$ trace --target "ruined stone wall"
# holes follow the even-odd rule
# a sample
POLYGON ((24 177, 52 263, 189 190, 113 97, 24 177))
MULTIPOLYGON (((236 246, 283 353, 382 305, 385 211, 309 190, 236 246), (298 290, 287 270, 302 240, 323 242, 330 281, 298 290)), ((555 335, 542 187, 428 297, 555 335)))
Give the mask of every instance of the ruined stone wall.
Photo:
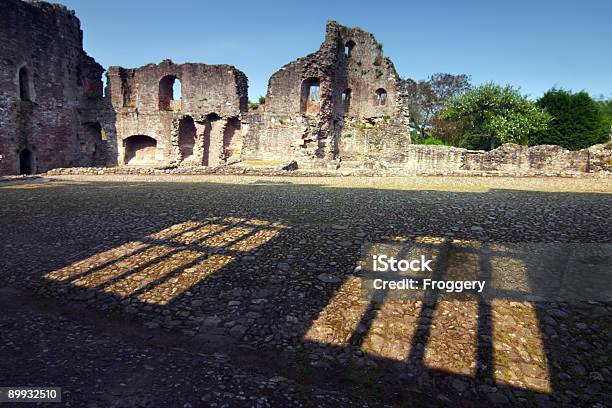
MULTIPOLYGON (((380 157, 375 160, 367 160, 362 163, 365 168, 372 168, 391 169, 402 172, 457 171, 496 172, 511 174, 518 173, 574 173, 608 171, 612 170, 612 144, 602 145, 596 145, 589 148, 577 151, 570 151, 554 145, 545 145, 530 147, 513 144, 505 144, 491 151, 476 151, 453 147, 444 146, 412 145, 380 157)), ((353 163, 342 163, 341 168, 350 168, 353 163)))
POLYGON ((247 78, 242 72, 229 65, 175 64, 168 60, 134 69, 111 67, 107 73, 106 96, 102 91, 102 67, 83 51, 80 24, 73 12, 60 5, 16 0, 0 0, 0 174, 34 173, 60 167, 89 167, 115 165, 156 166, 181 166, 180 171, 188 171, 191 166, 214 166, 252 159, 288 162, 296 159, 300 168, 361 169, 391 170, 395 172, 474 171, 516 173, 545 172, 595 172, 612 170, 611 143, 574 152, 555 146, 528 147, 508 144, 488 152, 438 146, 411 145, 408 131, 409 113, 397 72, 372 34, 331 21, 326 26, 325 38, 318 51, 285 65, 270 78, 266 101, 259 109, 248 111, 247 78), (181 97, 173 96, 172 84, 178 80, 181 85, 181 97))
POLYGON ((102 88, 101 75, 104 69, 83 52, 80 24, 73 12, 60 5, 38 2, 25 2, 18 0, 2 0, 0 4, 0 96, 0 174, 36 173, 57 167, 66 167, 80 165, 98 165, 106 163, 108 150, 101 131, 94 132, 101 127, 96 112, 103 112, 102 88), (81 119, 81 110, 91 110, 86 120, 81 119))
POLYGON ((536 171, 540 170, 549 171, 569 171, 586 172, 589 168, 589 152, 587 148, 579 151, 569 151, 559 146, 549 145, 545 145, 530 147, 513 144, 505 144, 494 150, 487 152, 470 153, 466 155, 464 166, 465 170, 500 171, 536 171))
POLYGON ((247 110, 248 100, 246 75, 230 65, 213 65, 189 63, 176 65, 168 59, 158 64, 151 64, 135 69, 112 67, 108 70, 108 93, 115 114, 116 134, 119 164, 150 165, 169 165, 186 164, 211 166, 225 163, 240 155, 242 143, 241 113, 247 110), (181 94, 179 99, 177 94, 172 100, 171 89, 173 81, 180 81, 181 94))
POLYGON ((342 160, 362 160, 367 156, 375 157, 384 154, 385 150, 407 146, 410 142, 408 131, 408 108, 400 89, 400 79, 391 61, 383 55, 382 47, 371 34, 357 28, 347 28, 331 20, 327 25, 325 39, 318 51, 284 66, 270 78, 265 105, 250 115, 248 132, 243 153, 245 159, 274 160, 292 158, 300 161, 302 166, 336 163, 342 160), (318 84, 318 98, 311 98, 310 87, 318 84))

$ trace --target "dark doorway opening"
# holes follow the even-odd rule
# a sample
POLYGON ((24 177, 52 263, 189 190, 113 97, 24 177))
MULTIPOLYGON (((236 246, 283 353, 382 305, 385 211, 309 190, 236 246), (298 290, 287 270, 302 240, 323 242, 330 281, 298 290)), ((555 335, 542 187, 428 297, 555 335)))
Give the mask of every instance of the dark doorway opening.
POLYGON ((181 160, 188 160, 192 158, 194 150, 194 146, 196 141, 196 128, 192 117, 186 115, 179 123, 179 127, 178 142, 181 156, 181 160))
POLYGON ((24 149, 19 153, 20 170, 20 174, 27 175, 34 173, 32 153, 29 149, 24 149))

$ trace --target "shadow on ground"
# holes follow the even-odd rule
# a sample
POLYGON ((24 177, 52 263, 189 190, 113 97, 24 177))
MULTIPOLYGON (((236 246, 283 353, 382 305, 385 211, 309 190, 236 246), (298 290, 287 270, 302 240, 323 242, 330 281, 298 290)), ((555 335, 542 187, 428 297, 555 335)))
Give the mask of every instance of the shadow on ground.
POLYGON ((569 257, 567 245, 598 245, 611 243, 610 195, 586 193, 553 193, 513 190, 491 190, 485 193, 362 189, 261 182, 244 185, 213 183, 57 183, 8 186, 0 192, 4 198, 1 208, 3 278, 15 287, 24 285, 70 302, 85 302, 90 308, 138 317, 149 329, 179 333, 213 349, 241 351, 245 366, 269 365, 299 383, 315 384, 365 396, 369 401, 394 405, 428 403, 447 405, 579 403, 597 404, 609 396, 609 383, 596 376, 608 373, 609 359, 610 303, 604 298, 572 298, 571 293, 552 299, 562 285, 544 286, 553 292, 540 293, 543 284, 567 275, 570 258, 582 266, 591 261, 597 274, 610 264, 610 246, 598 246, 599 258, 569 257), (399 243, 435 257, 433 279, 465 278, 495 280, 498 291, 488 296, 450 297, 435 291, 424 291, 418 299, 400 299, 363 293, 363 279, 353 271, 359 262, 363 243, 399 243), (548 265, 533 261, 540 255, 528 245, 549 249, 548 265))

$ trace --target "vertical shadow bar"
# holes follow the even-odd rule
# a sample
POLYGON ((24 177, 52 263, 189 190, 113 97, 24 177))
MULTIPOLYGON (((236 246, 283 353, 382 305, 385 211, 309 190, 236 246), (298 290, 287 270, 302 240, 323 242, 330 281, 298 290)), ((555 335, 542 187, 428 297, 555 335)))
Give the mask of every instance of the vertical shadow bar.
MULTIPOLYGON (((431 327, 433 320, 433 313, 429 317, 426 312, 430 308, 435 311, 437 306, 438 298, 437 291, 430 291, 424 293, 423 299, 417 322, 417 327, 411 343, 409 354, 407 360, 408 367, 414 369, 415 373, 421 372, 424 367, 424 360, 426 348, 431 332, 431 327), (418 346, 422 344, 422 348, 418 346)), ((449 250, 451 245, 449 241, 445 241, 441 244, 438 256, 438 261, 435 266, 432 275, 432 280, 442 280, 448 267, 449 250)))
MULTIPOLYGON (((478 307, 477 353, 476 376, 477 383, 485 383, 488 378, 491 383, 495 383, 493 361, 493 347, 492 338, 493 340, 492 314, 491 301, 481 294, 478 307)), ((491 276, 490 249, 487 244, 483 243, 481 248, 480 263, 480 280, 484 280, 489 286, 491 276)))

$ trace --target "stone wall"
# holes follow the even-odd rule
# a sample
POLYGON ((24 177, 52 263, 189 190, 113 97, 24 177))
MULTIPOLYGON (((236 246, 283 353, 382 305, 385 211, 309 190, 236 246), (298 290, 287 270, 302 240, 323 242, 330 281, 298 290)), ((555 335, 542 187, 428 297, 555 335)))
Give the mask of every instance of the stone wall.
POLYGON ((327 25, 325 39, 318 51, 285 65, 270 78, 265 104, 249 116, 249 130, 246 137, 243 158, 248 159, 277 160, 290 158, 298 160, 301 166, 322 165, 337 162, 342 159, 361 160, 366 154, 373 155, 383 154, 387 151, 407 146, 410 142, 408 131, 408 108, 400 88, 400 79, 391 61, 384 56, 381 45, 376 41, 373 35, 358 28, 347 28, 331 20, 327 25))
POLYGON ((104 69, 83 51, 80 23, 73 12, 60 5, 38 2, 25 2, 18 0, 2 0, 0 4, 0 96, 0 174, 11 174, 43 172, 52 168, 85 165, 101 165, 107 163, 108 151, 113 149, 107 146, 107 141, 103 140, 99 116, 104 114, 101 75, 104 69))
POLYGON ((207 167, 213 168, 242 161, 243 168, 248 168, 250 160, 282 162, 295 161, 300 169, 318 168, 322 170, 355 169, 404 174, 417 172, 498 172, 522 174, 537 172, 599 172, 612 170, 612 143, 574 152, 555 146, 535 146, 504 145, 490 152, 435 146, 411 145, 408 131, 409 113, 397 72, 372 34, 331 21, 326 26, 325 38, 318 51, 285 65, 270 78, 265 105, 248 112, 247 76, 233 66, 192 63, 176 64, 169 60, 132 69, 113 67, 108 68, 106 95, 102 91, 102 67, 83 51, 79 19, 63 6, 41 2, 1 0, 0 8, 0 175, 43 172, 58 167, 90 168, 117 165, 164 167, 180 166, 179 171, 207 167), (173 92, 173 84, 180 82, 180 97, 173 92))
POLYGON ((234 159, 240 155, 242 143, 242 113, 248 109, 247 77, 240 71, 230 65, 213 65, 189 63, 176 65, 167 59, 158 64, 151 64, 135 69, 109 67, 107 91, 115 113, 116 137, 118 149, 118 163, 130 165, 218 165, 234 159), (175 83, 180 85, 180 95, 173 95, 172 88, 175 83))
MULTIPOLYGON (((471 171, 478 172, 497 172, 509 174, 546 173, 577 173, 607 171, 612 171, 612 143, 604 145, 596 145, 589 148, 577 151, 570 151, 554 145, 545 145, 530 147, 513 144, 505 144, 491 151, 477 151, 445 146, 412 145, 382 157, 369 157, 362 163, 365 167, 374 168, 378 167, 397 171, 418 172, 432 171, 437 172, 471 171)), ((361 163, 347 162, 342 162, 340 168, 358 167, 361 163)))
POLYGON ((531 147, 521 146, 513 144, 505 144, 498 148, 488 152, 468 153, 464 164, 465 170, 502 171, 531 171, 535 170, 558 171, 569 171, 586 172, 589 168, 589 151, 585 149, 578 151, 569 151, 559 146, 549 145, 544 145, 531 147))

